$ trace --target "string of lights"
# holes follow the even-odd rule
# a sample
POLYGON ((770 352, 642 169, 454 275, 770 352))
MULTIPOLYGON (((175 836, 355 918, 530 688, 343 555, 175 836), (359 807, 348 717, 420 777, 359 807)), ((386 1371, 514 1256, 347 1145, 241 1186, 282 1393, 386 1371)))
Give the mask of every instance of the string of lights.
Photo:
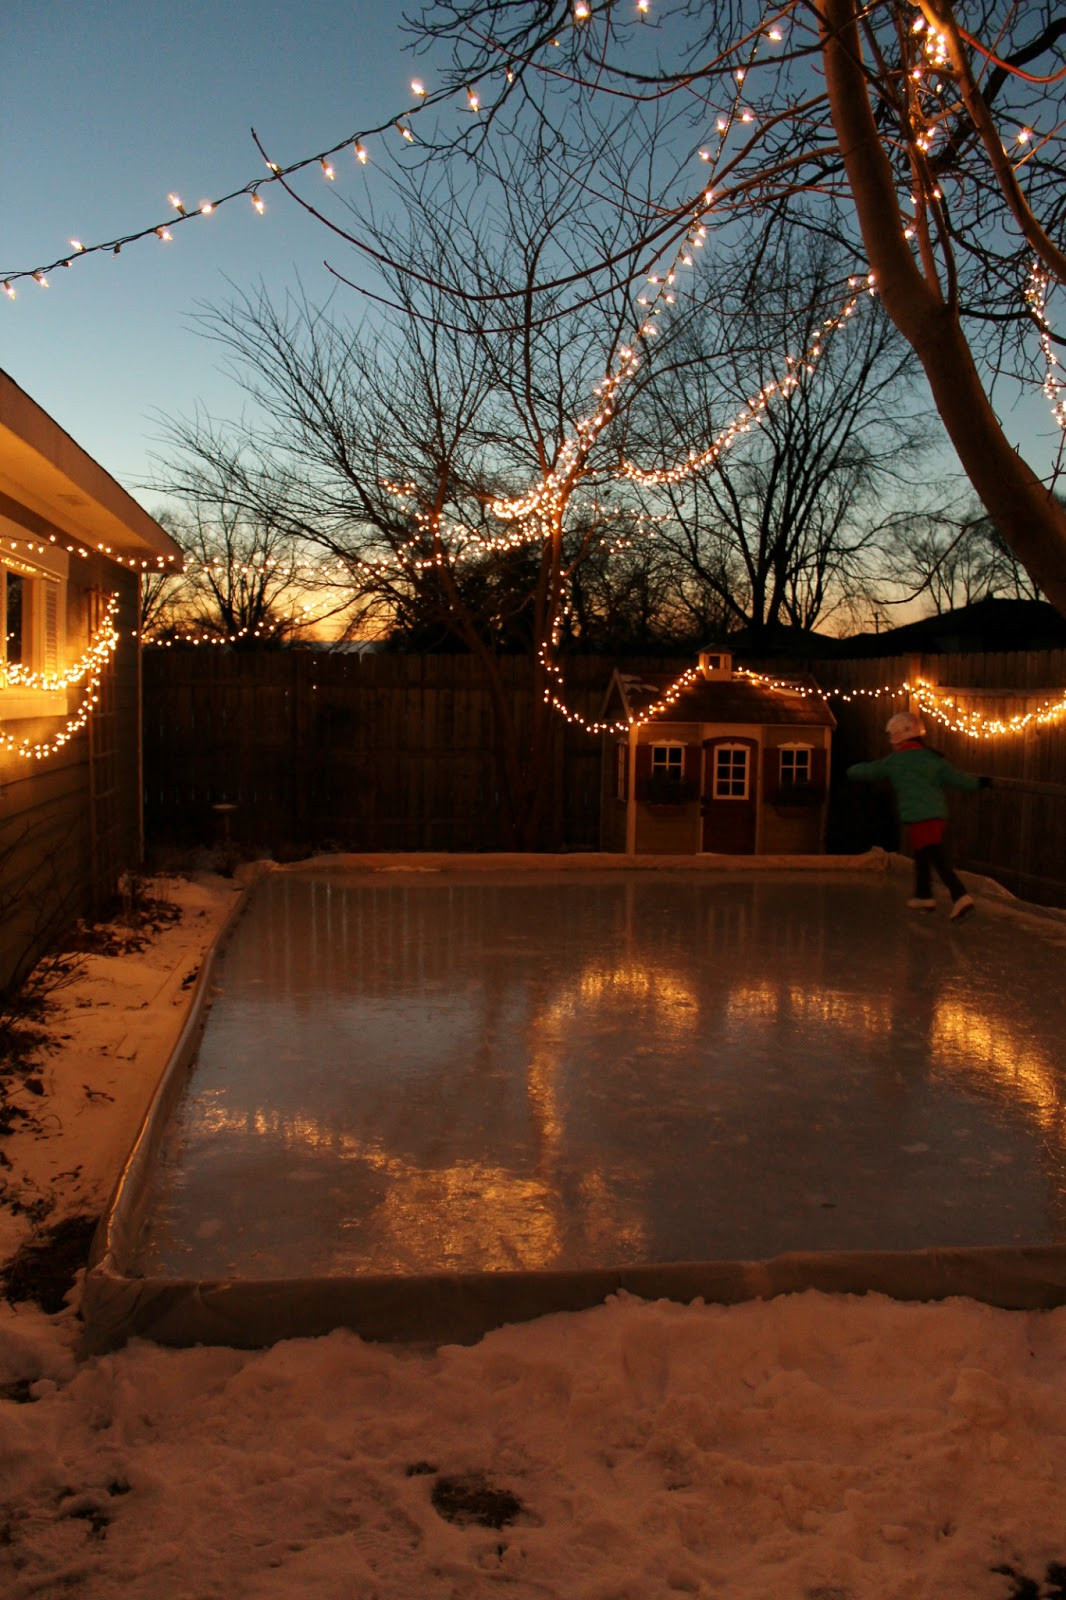
MULTIPOLYGON (((772 692, 802 697, 851 703, 865 699, 912 700, 923 714, 953 732, 975 740, 1023 735, 1031 728, 1057 724, 1066 718, 1066 692, 1046 699, 1030 711, 1003 716, 989 716, 979 710, 961 710, 956 700, 967 695, 964 688, 947 697, 925 678, 871 687, 825 688, 772 677, 740 666, 735 674, 772 692)), ((700 667, 688 669, 661 691, 657 699, 632 717, 606 721, 591 719, 565 704, 560 694, 549 688, 543 697, 567 722, 590 734, 623 733, 661 719, 688 690, 703 680, 700 667)), ((562 672, 556 667, 553 676, 561 686, 562 672)))
POLYGON ((1035 261, 1031 268, 1026 290, 1026 300, 1037 324, 1045 365, 1045 377, 1042 386, 1053 416, 1060 429, 1066 430, 1066 384, 1060 376, 1061 365, 1053 347, 1052 332, 1046 316, 1046 306, 1049 287, 1049 274, 1035 261))
MULTIPOLYGON (((174 191, 168 195, 170 210, 163 219, 115 238, 87 244, 72 236, 66 251, 51 262, 37 267, 0 270, 0 286, 10 300, 16 298, 16 283, 30 278, 43 288, 50 287, 49 273, 74 267, 75 262, 101 253, 117 258, 124 248, 152 237, 165 244, 173 242, 175 229, 197 218, 208 217, 237 199, 247 199, 260 216, 267 210, 261 191, 317 164, 326 180, 333 181, 337 175, 333 159, 349 149, 358 165, 365 166, 369 160, 368 142, 395 130, 408 145, 417 142, 409 120, 425 107, 455 98, 453 89, 443 89, 429 95, 417 80, 411 84, 416 97, 415 103, 377 125, 345 136, 328 148, 283 166, 265 158, 269 174, 252 179, 240 187, 214 199, 205 199, 188 207, 174 191)), ((472 103, 468 93, 468 108, 476 111, 476 98, 472 103)))
POLYGON ((45 690, 63 690, 74 685, 108 659, 119 638, 114 624, 118 606, 118 594, 108 598, 102 623, 91 639, 86 651, 78 660, 59 672, 52 673, 35 671, 18 662, 6 662, 0 669, 8 687, 45 690))
POLYGON ((52 674, 28 672, 15 663, 8 663, 3 672, 8 685, 14 687, 54 690, 64 689, 85 679, 84 691, 76 709, 50 738, 43 740, 20 739, 0 728, 0 751, 24 759, 42 760, 66 744, 86 725, 98 698, 98 688, 103 671, 118 645, 119 635, 115 626, 119 597, 117 593, 109 596, 103 619, 80 660, 60 673, 52 674))
MULTIPOLYGON (((763 415, 774 399, 787 399, 807 375, 813 374, 824 352, 825 339, 853 315, 859 302, 859 296, 853 296, 837 315, 823 321, 821 334, 801 357, 786 356, 787 375, 764 386, 701 453, 692 448, 684 462, 668 468, 645 470, 625 459, 622 464, 622 476, 642 486, 674 484, 710 466, 742 436, 761 424, 763 415)), ((867 291, 872 297, 876 292, 873 275, 867 277, 867 291)), ((853 287, 857 280, 853 278, 848 281, 853 287)))
POLYGON ((40 539, 25 536, 11 537, 5 534, 2 544, 14 551, 19 547, 23 547, 28 555, 46 554, 50 548, 56 551, 64 551, 81 559, 100 554, 119 565, 134 571, 162 571, 183 558, 169 555, 157 555, 152 559, 141 557, 126 557, 102 541, 93 547, 53 532, 45 544, 40 539))

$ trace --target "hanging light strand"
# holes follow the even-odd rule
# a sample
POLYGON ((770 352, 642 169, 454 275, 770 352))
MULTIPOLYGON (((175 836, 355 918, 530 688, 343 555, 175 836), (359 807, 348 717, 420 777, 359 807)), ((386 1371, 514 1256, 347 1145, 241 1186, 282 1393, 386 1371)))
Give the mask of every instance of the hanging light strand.
POLYGON ((8 663, 2 674, 10 688, 61 690, 85 679, 84 692, 77 708, 60 729, 47 740, 20 739, 0 728, 0 751, 24 759, 41 760, 53 754, 72 739, 86 724, 97 702, 100 679, 119 642, 119 636, 115 624, 120 596, 116 593, 109 596, 103 619, 82 658, 63 673, 47 674, 28 672, 17 663, 8 663))
POLYGON ((1066 430, 1066 384, 1061 375, 1062 368, 1053 346, 1052 331, 1046 315, 1046 307, 1049 288, 1049 275, 1035 260, 1031 267, 1025 294, 1026 300, 1037 326, 1045 365, 1045 375, 1042 387, 1053 417, 1060 429, 1066 430))
MULTIPOLYGON (((1051 697, 1032 710, 1003 717, 986 715, 979 710, 965 711, 956 706, 958 697, 966 698, 965 688, 948 697, 925 678, 871 687, 845 687, 827 688, 776 678, 745 668, 736 668, 735 674, 770 692, 829 702, 833 699, 847 704, 868 700, 913 700, 923 714, 948 730, 974 740, 1018 736, 1034 728, 1056 725, 1066 719, 1066 691, 1051 697)), ((561 695, 562 669, 555 667, 552 674, 558 689, 547 689, 543 698, 569 723, 590 734, 623 733, 662 718, 687 691, 703 681, 700 667, 688 669, 659 692, 658 698, 634 716, 607 721, 591 719, 567 705, 561 695)))

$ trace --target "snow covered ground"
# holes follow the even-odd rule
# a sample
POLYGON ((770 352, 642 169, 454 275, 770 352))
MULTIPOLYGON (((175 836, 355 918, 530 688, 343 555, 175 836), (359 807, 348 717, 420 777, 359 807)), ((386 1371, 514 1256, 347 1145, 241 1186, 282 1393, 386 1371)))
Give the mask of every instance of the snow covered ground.
MULTIPOLYGON (((1058 1600, 1066 1593, 1066 1541, 1061 1486, 1066 1466, 1066 1312, 1004 1312, 964 1300, 926 1305, 811 1293, 729 1307, 610 1300, 601 1307, 497 1330, 472 1347, 402 1349, 366 1344, 346 1331, 250 1353, 217 1348, 175 1351, 140 1342, 105 1357, 78 1358, 77 1287, 62 1310, 49 1314, 30 1301, 0 1304, 0 1593, 20 1597, 313 1597, 330 1600, 461 1600, 501 1593, 523 1600, 664 1600, 675 1595, 783 1600, 1058 1600)), ((100 1211, 186 1011, 191 976, 234 899, 231 882, 204 878, 159 886, 183 911, 139 952, 89 956, 83 976, 57 996, 54 1043, 23 1100, 35 1123, 6 1139, 0 1261, 28 1236, 28 1215, 46 1223, 100 1211)))

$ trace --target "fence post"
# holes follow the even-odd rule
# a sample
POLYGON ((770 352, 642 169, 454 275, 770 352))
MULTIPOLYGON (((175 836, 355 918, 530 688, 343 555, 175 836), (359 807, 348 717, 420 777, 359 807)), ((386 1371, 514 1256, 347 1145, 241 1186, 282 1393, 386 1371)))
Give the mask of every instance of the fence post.
POLYGON ((309 748, 309 729, 312 721, 309 699, 314 692, 313 676, 316 665, 313 651, 289 651, 287 656, 291 664, 290 686, 291 774, 290 805, 291 837, 302 844, 307 842, 307 829, 311 808, 312 769, 313 755, 309 748))

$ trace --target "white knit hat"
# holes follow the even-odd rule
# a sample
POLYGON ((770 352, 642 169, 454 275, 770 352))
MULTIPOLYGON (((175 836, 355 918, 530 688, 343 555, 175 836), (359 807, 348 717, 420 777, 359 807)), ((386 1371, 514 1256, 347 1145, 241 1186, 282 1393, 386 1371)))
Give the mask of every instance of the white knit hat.
POLYGON ((886 730, 893 744, 899 744, 924 737, 925 727, 920 717, 910 712, 900 712, 891 717, 886 725, 886 730))

